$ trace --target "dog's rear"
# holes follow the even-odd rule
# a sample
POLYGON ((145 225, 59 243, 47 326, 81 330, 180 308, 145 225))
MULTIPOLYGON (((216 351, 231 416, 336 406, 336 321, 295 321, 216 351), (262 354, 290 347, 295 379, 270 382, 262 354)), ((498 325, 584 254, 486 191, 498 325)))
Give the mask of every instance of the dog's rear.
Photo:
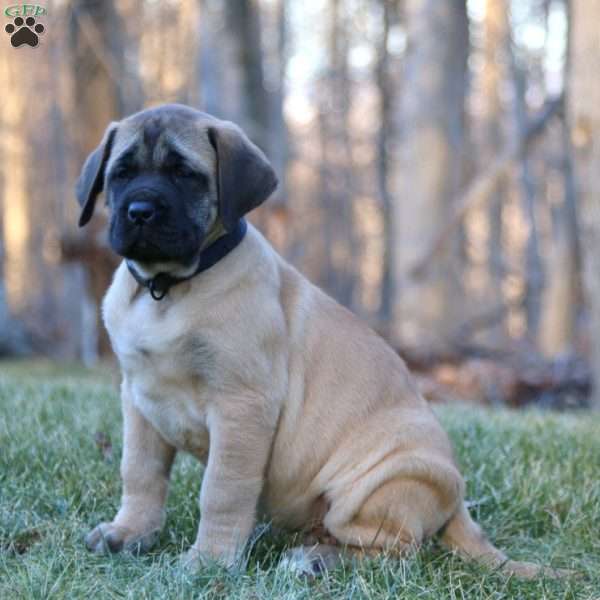
POLYGON ((450 441, 430 407, 414 386, 404 365, 395 352, 356 317, 309 284, 294 270, 281 263, 281 276, 286 292, 282 297, 293 348, 302 348, 301 357, 310 357, 297 372, 304 374, 303 385, 290 388, 302 390, 297 396, 291 392, 286 399, 289 409, 280 420, 269 474, 270 492, 266 498, 274 513, 288 507, 305 506, 304 496, 325 497, 328 506, 317 527, 324 535, 309 535, 305 546, 291 551, 286 558, 303 571, 327 567, 347 554, 373 554, 384 552, 403 555, 416 549, 429 537, 439 533, 444 544, 464 557, 519 577, 556 576, 564 573, 530 563, 513 561, 491 544, 470 516, 464 504, 464 481, 455 463, 450 441), (292 502, 289 496, 292 489, 296 494, 292 502))

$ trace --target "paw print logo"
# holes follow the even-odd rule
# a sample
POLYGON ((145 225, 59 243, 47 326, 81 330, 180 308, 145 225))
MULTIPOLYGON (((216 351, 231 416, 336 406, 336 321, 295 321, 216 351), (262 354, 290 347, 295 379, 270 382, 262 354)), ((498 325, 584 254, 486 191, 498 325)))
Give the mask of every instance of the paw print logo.
POLYGON ((45 30, 44 26, 40 23, 36 24, 34 17, 28 17, 24 20, 22 17, 18 16, 10 23, 5 26, 6 33, 10 35, 11 45, 16 48, 24 45, 28 45, 35 48, 39 43, 39 34, 42 34, 45 30))

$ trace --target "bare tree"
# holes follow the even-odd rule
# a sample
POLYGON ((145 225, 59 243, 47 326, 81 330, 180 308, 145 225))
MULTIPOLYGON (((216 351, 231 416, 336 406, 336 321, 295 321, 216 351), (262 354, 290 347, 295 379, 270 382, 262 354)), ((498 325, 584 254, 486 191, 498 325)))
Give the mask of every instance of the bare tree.
MULTIPOLYGON (((551 358, 573 350, 575 346, 577 320, 580 312, 581 280, 581 260, 579 244, 579 229, 576 198, 575 178, 567 118, 563 110, 560 122, 561 157, 557 168, 563 183, 563 196, 562 201, 553 212, 553 226, 551 246, 546 263, 546 284, 542 302, 542 308, 540 320, 539 344, 541 352, 551 358)), ((568 51, 564 71, 564 80, 568 80, 570 65, 568 51)), ((571 32, 569 27, 567 49, 571 39, 571 32)))
POLYGON ((112 1, 96 0, 75 0, 72 4, 70 28, 70 46, 73 69, 74 97, 78 100, 73 104, 77 148, 85 156, 94 147, 101 138, 107 123, 121 114, 124 102, 120 80, 123 70, 124 46, 121 21, 112 1))
POLYGON ((392 318, 392 302, 394 294, 393 281, 393 250, 392 205, 393 201, 390 186, 389 151, 393 125, 393 100, 395 96, 390 71, 390 59, 388 49, 390 28, 397 8, 396 3, 391 0, 381 0, 381 35, 380 42, 377 48, 377 58, 375 74, 379 97, 379 125, 376 142, 376 166, 377 186, 381 207, 384 226, 384 246, 379 316, 383 323, 389 326, 392 318))
MULTIPOLYGON (((394 265, 397 283, 405 280, 407 272, 432 241, 435 233, 448 219, 451 200, 459 188, 462 161, 467 58, 469 46, 467 13, 464 0, 411 0, 406 7, 408 39, 404 84, 400 106, 401 148, 395 188, 394 217, 395 244, 394 265)), ((404 345, 442 345, 455 326, 462 304, 462 296, 456 243, 439 254, 427 277, 412 285, 399 286, 395 295, 394 309, 396 332, 404 345)))
POLYGON ((575 167, 579 184, 578 194, 581 211, 581 243, 586 300, 590 321, 589 325, 592 369, 595 379, 595 389, 592 399, 593 407, 600 409, 600 305, 600 199, 597 192, 600 187, 600 81, 598 77, 598 66, 600 59, 600 39, 597 25, 600 14, 600 0, 572 0, 572 28, 568 108, 571 126, 571 139, 574 147, 575 167))
MULTIPOLYGON (((8 304, 4 279, 4 249, 3 236, 0 234, 0 357, 24 354, 30 350, 22 324, 15 319, 11 314, 8 304)), ((2 216, 4 211, 0 203, 0 233, 4 229, 2 216)))
MULTIPOLYGON (((505 114, 501 92, 507 73, 507 51, 510 40, 510 31, 508 15, 508 4, 506 0, 485 0, 484 45, 483 49, 484 63, 482 71, 483 119, 482 150, 480 156, 482 169, 501 152, 506 143, 505 114)), ((502 215, 507 183, 504 175, 498 178, 491 191, 491 195, 487 209, 489 227, 488 250, 488 267, 493 301, 501 297, 502 280, 504 276, 502 237, 502 215)))
MULTIPOLYGON (((522 209, 527 221, 529 230, 526 247, 525 258, 524 301, 525 314, 528 333, 534 340, 538 334, 542 299, 543 283, 543 271, 540 251, 538 219, 536 202, 538 199, 535 180, 532 170, 532 159, 526 146, 519 152, 517 165, 521 196, 522 209)), ((526 74, 517 63, 512 46, 510 46, 511 73, 513 81, 514 93, 513 114, 515 137, 519 138, 523 136, 529 126, 529 120, 526 100, 527 86, 526 74)))
POLYGON ((261 33, 260 8, 257 0, 228 0, 226 6, 226 19, 228 28, 230 32, 230 38, 234 45, 237 64, 242 81, 241 118, 251 138, 264 150, 268 150, 269 114, 270 99, 264 84, 263 62, 261 33))
MULTIPOLYGON (((273 208, 283 209, 286 195, 286 171, 289 153, 289 142, 283 110, 285 91, 285 71, 287 63, 287 0, 278 0, 270 6, 264 6, 257 0, 228 0, 225 4, 224 13, 227 35, 225 50, 208 48, 212 34, 206 31, 206 23, 202 26, 207 39, 202 47, 221 62, 229 72, 231 90, 236 89, 237 102, 233 110, 223 116, 239 121, 248 133, 252 140, 266 152, 275 167, 280 183, 272 199, 266 206, 259 209, 254 217, 265 231, 269 230, 269 216, 273 208)), ((205 0, 204 5, 206 16, 214 18, 219 9, 210 8, 205 0)), ((214 74, 214 69, 203 60, 206 75, 214 74)), ((223 76, 213 75, 213 80, 221 79, 220 84, 223 89, 226 85, 223 76)), ((228 90, 222 89, 222 93, 227 94, 228 90)))
POLYGON ((327 36, 328 61, 327 69, 321 78, 318 93, 318 142, 320 151, 319 162, 319 182, 325 243, 322 267, 321 282, 339 301, 348 306, 352 304, 356 279, 356 259, 358 251, 353 221, 354 182, 352 172, 352 156, 349 117, 352 100, 351 84, 348 71, 348 33, 342 2, 338 0, 330 0, 327 36))
MULTIPOLYGON (((78 165, 82 164, 85 158, 98 144, 108 123, 123 116, 124 96, 120 83, 124 68, 124 46, 122 23, 112 1, 98 0, 75 0, 72 5, 70 29, 70 50, 74 73, 73 82, 73 106, 72 133, 78 165)), ((110 348, 108 338, 102 325, 99 310, 100 301, 110 282, 115 261, 109 251, 98 241, 105 224, 99 217, 90 223, 84 235, 76 237, 67 235, 63 241, 63 253, 66 260, 79 259, 86 265, 89 295, 82 299, 83 323, 88 323, 89 329, 83 336, 84 340, 99 340, 99 352, 106 353, 110 348), (85 316, 94 312, 97 317, 92 320, 85 316)), ((83 353, 89 361, 93 359, 94 348, 84 346, 83 353)))

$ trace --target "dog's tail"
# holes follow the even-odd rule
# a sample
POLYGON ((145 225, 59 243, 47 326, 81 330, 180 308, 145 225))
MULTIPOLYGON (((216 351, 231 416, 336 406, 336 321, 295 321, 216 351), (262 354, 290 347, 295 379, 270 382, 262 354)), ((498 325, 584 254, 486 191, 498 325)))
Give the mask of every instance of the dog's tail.
POLYGON ((465 505, 461 502, 461 505, 442 531, 441 540, 444 545, 454 551, 467 560, 472 560, 509 575, 513 575, 525 579, 531 579, 541 576, 556 578, 574 575, 573 571, 561 569, 554 569, 533 563, 509 560, 505 554, 494 546, 486 537, 480 527, 471 517, 465 505))

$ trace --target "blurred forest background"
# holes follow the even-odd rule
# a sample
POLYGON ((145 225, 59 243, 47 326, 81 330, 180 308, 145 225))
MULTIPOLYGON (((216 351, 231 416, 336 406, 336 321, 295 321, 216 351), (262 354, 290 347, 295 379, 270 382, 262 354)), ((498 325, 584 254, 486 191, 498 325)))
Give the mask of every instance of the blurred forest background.
POLYGON ((105 243, 105 219, 96 217, 88 228, 78 231, 73 185, 83 160, 98 143, 108 122, 158 102, 182 102, 239 123, 270 157, 282 181, 279 191, 251 218, 284 256, 334 297, 370 322, 409 361, 428 396, 520 405, 528 403, 561 408, 600 404, 593 377, 600 381, 600 101, 600 0, 68 0, 42 3, 48 13, 37 20, 46 26, 39 47, 11 47, 7 33, 0 41, 0 356, 44 355, 56 360, 82 360, 89 365, 111 354, 97 308, 117 262, 105 243))

